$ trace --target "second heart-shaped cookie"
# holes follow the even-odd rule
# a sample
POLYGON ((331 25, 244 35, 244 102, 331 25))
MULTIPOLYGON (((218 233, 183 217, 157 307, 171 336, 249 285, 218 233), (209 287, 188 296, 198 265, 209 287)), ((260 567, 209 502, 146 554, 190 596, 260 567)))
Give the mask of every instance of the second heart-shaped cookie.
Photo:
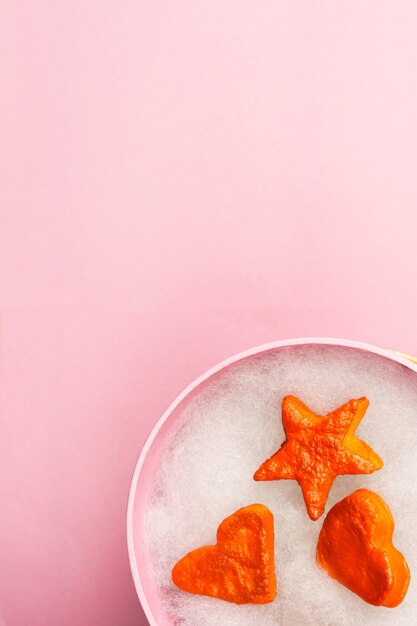
POLYGON ((274 530, 273 515, 266 506, 259 504, 253 504, 238 510, 222 522, 217 531, 217 544, 201 547, 191 552, 178 561, 172 571, 172 581, 182 590, 196 594, 210 596, 239 604, 249 603, 262 604, 273 601, 276 595, 276 588, 274 554, 274 530))
POLYGON ((408 566, 404 556, 394 546, 392 542, 394 522, 391 512, 382 498, 374 492, 361 488, 339 502, 328 513, 319 536, 317 547, 317 562, 330 575, 370 604, 389 607, 394 607, 401 603, 407 591, 410 577, 408 566))

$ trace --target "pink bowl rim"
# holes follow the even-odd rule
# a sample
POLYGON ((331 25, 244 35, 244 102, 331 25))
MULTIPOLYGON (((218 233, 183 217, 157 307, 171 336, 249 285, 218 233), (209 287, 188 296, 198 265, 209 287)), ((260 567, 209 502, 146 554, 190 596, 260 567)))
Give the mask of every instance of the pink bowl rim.
POLYGON ((127 514, 127 543, 130 566, 137 594, 150 626, 159 626, 154 617, 143 588, 135 557, 133 535, 133 515, 135 496, 143 465, 153 443, 158 433, 170 415, 183 400, 199 385, 223 369, 241 360, 266 352, 286 347, 305 345, 331 345, 339 347, 350 347, 378 355, 403 365, 417 373, 417 365, 401 354, 393 350, 354 340, 324 337, 303 337, 273 341, 250 348, 225 359, 216 364, 196 378, 183 389, 170 404, 155 424, 144 444, 135 467, 129 492, 127 514))

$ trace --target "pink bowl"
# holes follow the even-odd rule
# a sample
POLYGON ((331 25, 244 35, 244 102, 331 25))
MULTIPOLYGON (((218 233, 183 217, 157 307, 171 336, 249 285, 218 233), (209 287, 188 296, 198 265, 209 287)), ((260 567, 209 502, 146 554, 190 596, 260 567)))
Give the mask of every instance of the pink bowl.
POLYGON ((144 545, 144 514, 153 486, 153 479, 164 444, 169 437, 177 419, 190 399, 229 367, 237 362, 246 360, 266 352, 276 352, 287 347, 307 345, 327 345, 348 347, 376 354, 406 366, 417 373, 417 364, 409 361, 404 355, 368 344, 349 340, 329 338, 301 338, 297 339, 278 341, 258 346, 238 354, 219 363, 194 380, 179 394, 158 420, 144 445, 136 465, 130 488, 127 517, 127 537, 130 565, 137 593, 149 622, 151 626, 173 626, 161 605, 160 598, 154 585, 147 564, 147 558, 144 545))

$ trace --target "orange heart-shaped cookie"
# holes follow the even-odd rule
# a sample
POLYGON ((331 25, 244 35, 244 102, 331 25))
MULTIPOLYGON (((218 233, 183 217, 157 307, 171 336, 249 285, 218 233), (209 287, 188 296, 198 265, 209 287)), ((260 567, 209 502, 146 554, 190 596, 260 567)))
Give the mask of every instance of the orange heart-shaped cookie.
POLYGON ((407 563, 403 555, 393 546, 392 539, 394 528, 394 521, 388 506, 380 496, 366 489, 359 489, 335 505, 328 513, 319 536, 316 555, 318 564, 325 569, 327 573, 369 603, 378 606, 394 607, 401 603, 407 591, 410 575, 407 563))
POLYGON ((260 504, 253 504, 238 510, 221 523, 217 531, 217 544, 201 547, 189 553, 176 563, 172 571, 172 581, 181 589, 191 593, 210 596, 239 604, 249 603, 262 604, 273 601, 276 595, 276 587, 274 557, 274 533, 273 516, 268 508, 260 504))

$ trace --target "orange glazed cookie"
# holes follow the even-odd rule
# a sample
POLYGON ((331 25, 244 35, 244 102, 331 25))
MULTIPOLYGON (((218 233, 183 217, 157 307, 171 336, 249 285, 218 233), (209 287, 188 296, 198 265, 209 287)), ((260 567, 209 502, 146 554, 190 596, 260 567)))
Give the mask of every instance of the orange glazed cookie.
POLYGON ((317 415, 297 398, 293 396, 286 396, 282 402, 282 417, 286 438, 277 453, 263 463, 253 476, 256 481, 263 481, 285 479, 295 479, 301 487, 309 517, 314 520, 318 519, 323 513, 329 492, 336 476, 344 474, 369 474, 382 467, 383 463, 376 453, 364 442, 355 436, 355 430, 365 414, 369 403, 366 398, 353 399, 335 410, 323 416, 317 415))
POLYGON ((394 607, 401 603, 407 591, 410 575, 407 563, 403 555, 393 545, 392 540, 394 521, 391 512, 382 498, 375 493, 365 489, 356 491, 335 505, 326 516, 319 537, 316 556, 318 564, 330 575, 370 604, 394 607))
POLYGON ((237 511, 223 521, 217 530, 217 544, 198 548, 185 556, 177 562, 172 571, 172 581, 181 589, 191 593, 210 596, 239 604, 249 603, 260 604, 272 602, 276 595, 276 587, 274 557, 274 533, 273 516, 268 508, 260 504, 252 504, 237 511))

